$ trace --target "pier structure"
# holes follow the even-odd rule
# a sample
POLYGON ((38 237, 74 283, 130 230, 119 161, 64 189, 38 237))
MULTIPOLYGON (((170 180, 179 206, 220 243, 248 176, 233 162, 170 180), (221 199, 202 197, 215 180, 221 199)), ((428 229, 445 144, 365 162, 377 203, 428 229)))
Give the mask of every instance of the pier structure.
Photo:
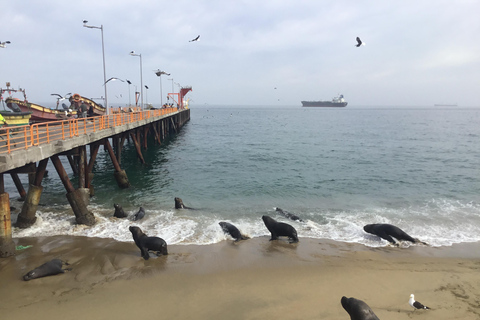
POLYGON ((92 225, 96 223, 93 213, 88 210, 89 199, 94 191, 92 184, 93 174, 92 170, 100 147, 107 151, 114 168, 113 177, 120 188, 128 188, 130 185, 127 174, 121 167, 121 152, 126 139, 130 139, 134 144, 139 161, 145 163, 141 150, 147 148, 147 138, 152 136, 156 144, 160 144, 171 134, 175 134, 190 118, 190 109, 180 107, 134 112, 115 111, 111 114, 102 116, 41 123, 25 126, 0 128, 0 257, 7 257, 15 254, 15 248, 12 238, 12 229, 9 194, 5 190, 5 175, 12 178, 20 197, 24 201, 15 226, 26 229, 36 222, 36 212, 42 193, 42 180, 46 173, 47 163, 51 161, 66 191, 66 197, 75 215, 77 224, 92 225), (66 158, 73 172, 78 178, 78 186, 74 185, 69 178, 60 157, 66 158), (19 178, 18 174, 28 174, 29 186, 26 192, 19 178))

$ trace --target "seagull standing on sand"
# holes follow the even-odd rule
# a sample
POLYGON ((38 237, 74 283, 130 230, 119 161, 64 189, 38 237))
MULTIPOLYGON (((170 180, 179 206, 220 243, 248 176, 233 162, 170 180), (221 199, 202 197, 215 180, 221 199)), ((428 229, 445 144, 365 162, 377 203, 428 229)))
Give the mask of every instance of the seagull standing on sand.
POLYGON ((363 43, 359 37, 356 37, 357 44, 354 46, 359 47, 361 46, 366 44, 364 43, 363 43))
POLYGON ((197 36, 197 37, 189 41, 190 42, 200 41, 199 40, 200 35, 197 36))
POLYGON ((410 297, 409 302, 410 306, 414 308, 415 310, 420 309, 431 309, 428 307, 423 305, 423 304, 419 302, 414 300, 414 294, 411 294, 410 297))
POLYGON ((109 79, 104 83, 104 85, 110 81, 113 81, 118 80, 124 82, 126 82, 124 80, 114 77, 113 77, 109 79))

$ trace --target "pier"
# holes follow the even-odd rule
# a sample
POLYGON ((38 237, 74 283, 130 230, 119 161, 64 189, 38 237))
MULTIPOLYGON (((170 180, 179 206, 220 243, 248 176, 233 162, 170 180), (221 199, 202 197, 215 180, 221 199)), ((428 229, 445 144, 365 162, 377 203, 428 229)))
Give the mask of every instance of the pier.
POLYGON ((7 257, 15 254, 15 248, 12 237, 9 193, 5 192, 4 178, 9 175, 14 183, 21 199, 24 200, 22 209, 14 226, 26 229, 36 222, 36 212, 42 193, 42 182, 48 162, 51 161, 66 191, 66 197, 73 210, 78 224, 95 225, 95 217, 88 209, 89 200, 95 190, 92 185, 93 175, 92 170, 100 147, 107 151, 114 168, 113 177, 120 189, 130 187, 127 174, 121 167, 121 153, 126 139, 133 142, 139 161, 145 163, 142 153, 142 148, 146 150, 148 138, 152 137, 156 144, 161 144, 169 135, 177 133, 184 124, 190 120, 190 109, 182 107, 178 108, 166 108, 144 111, 125 112, 119 109, 114 111, 109 115, 41 123, 25 126, 0 128, 0 257, 7 257), (78 178, 78 184, 74 186, 67 174, 60 157, 66 158, 73 172, 78 178), (18 174, 28 174, 29 185, 26 192, 19 178, 18 174))

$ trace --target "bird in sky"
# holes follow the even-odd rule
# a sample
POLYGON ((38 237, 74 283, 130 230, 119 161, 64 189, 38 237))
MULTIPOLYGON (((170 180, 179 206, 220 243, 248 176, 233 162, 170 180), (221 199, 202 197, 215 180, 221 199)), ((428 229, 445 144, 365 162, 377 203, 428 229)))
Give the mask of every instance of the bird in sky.
POLYGON ((64 96, 55 93, 50 95, 59 97, 57 99, 58 101, 62 101, 68 99, 68 97, 67 96, 72 94, 70 93, 68 93, 64 96))
POLYGON ((411 294, 410 297, 409 302, 410 306, 414 308, 415 310, 420 309, 431 309, 428 307, 423 305, 423 304, 419 302, 414 300, 414 294, 411 294))
POLYGON ((200 35, 197 36, 197 37, 189 41, 190 42, 200 41, 199 40, 200 35))
POLYGON ((366 44, 364 43, 363 43, 359 37, 356 37, 357 44, 354 46, 359 47, 361 46, 366 44))
POLYGON ((6 44, 10 44, 12 42, 8 41, 3 41, 5 42, 0 41, 0 47, 5 48, 6 46, 6 44))
POLYGON ((110 81, 113 81, 118 80, 122 82, 126 82, 124 80, 114 77, 113 77, 109 79, 104 83, 104 85, 110 81))

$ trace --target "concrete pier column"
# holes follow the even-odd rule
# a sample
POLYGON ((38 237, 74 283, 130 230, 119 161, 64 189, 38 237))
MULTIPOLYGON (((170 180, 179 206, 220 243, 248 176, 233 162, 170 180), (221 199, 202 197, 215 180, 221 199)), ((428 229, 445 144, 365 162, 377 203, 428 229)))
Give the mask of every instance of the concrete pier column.
POLYGON ((11 220, 10 206, 9 197, 9 193, 1 193, 0 196, 0 258, 3 258, 15 255, 15 245, 12 239, 11 220))
POLYGON ((51 159, 62 182, 64 186, 67 191, 67 198, 73 210, 76 217, 76 222, 79 224, 85 224, 90 226, 95 224, 95 219, 93 213, 87 210, 87 206, 89 201, 89 197, 90 191, 88 188, 80 188, 76 190, 71 183, 61 162, 57 155, 53 155, 51 159))
POLYGON ((36 221, 36 213, 43 189, 43 187, 41 186, 30 185, 28 191, 25 201, 22 207, 21 213, 19 215, 15 224, 16 227, 23 228, 27 228, 33 225, 36 221))
POLYGON ((76 224, 82 224, 90 226, 94 225, 96 221, 93 214, 87 209, 87 204, 89 200, 90 196, 90 188, 80 188, 66 194, 67 199, 71 206, 76 217, 76 224))
POLYGON ((128 178, 125 171, 121 169, 120 165, 117 160, 114 153, 113 149, 110 144, 108 140, 109 139, 106 139, 104 144, 109 154, 115 169, 114 176, 116 180, 119 187, 122 188, 129 188, 130 186, 130 182, 129 184, 128 178))

